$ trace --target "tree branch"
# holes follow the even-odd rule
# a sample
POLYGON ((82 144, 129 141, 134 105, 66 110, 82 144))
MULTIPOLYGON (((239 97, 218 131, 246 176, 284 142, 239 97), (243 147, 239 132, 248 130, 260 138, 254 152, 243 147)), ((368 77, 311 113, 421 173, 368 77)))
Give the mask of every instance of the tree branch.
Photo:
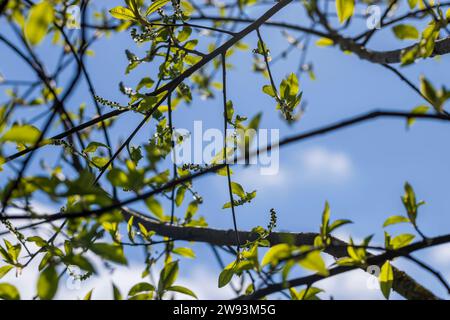
MULTIPOLYGON (((136 226, 140 223, 148 230, 153 231, 158 235, 176 240, 201 242, 219 246, 234 246, 238 245, 236 235, 234 230, 223 230, 207 228, 187 227, 172 226, 151 220, 144 215, 123 207, 122 214, 127 221, 132 217, 134 217, 133 221, 136 226)), ((435 295, 401 270, 393 267, 394 277, 394 282, 393 289, 407 299, 412 299, 433 300, 438 299, 435 295)), ((297 246, 306 245, 314 245, 314 240, 318 234, 313 233, 272 232, 268 237, 271 246, 283 243, 291 243, 297 246)), ((332 244, 324 251, 335 258, 341 258, 347 256, 347 243, 337 238, 332 238, 332 244)), ((259 238, 257 234, 247 231, 238 231, 240 241, 239 245, 243 245, 248 241, 253 241, 259 238)))
MULTIPOLYGON (((287 281, 286 282, 273 284, 256 291, 252 295, 238 297, 238 299, 259 299, 279 291, 285 290, 286 288, 312 284, 323 279, 353 270, 357 269, 357 266, 340 266, 330 270, 328 276, 324 276, 317 274, 315 274, 287 281)), ((395 258, 405 256, 416 251, 434 246, 450 242, 450 235, 445 235, 417 242, 399 249, 398 250, 386 251, 385 253, 368 257, 366 263, 368 265, 381 265, 387 260, 392 260, 395 258)), ((394 290, 399 289, 408 295, 408 299, 417 300, 438 299, 434 295, 428 296, 422 294, 424 293, 423 289, 429 292, 428 290, 422 287, 417 287, 418 283, 403 283, 406 276, 406 273, 401 274, 399 279, 394 272, 394 281, 393 286, 394 290)))
MULTIPOLYGON (((261 153, 268 152, 275 148, 281 147, 292 143, 301 141, 332 132, 361 123, 381 117, 408 119, 426 119, 450 122, 450 117, 442 114, 417 114, 405 112, 376 110, 338 122, 283 139, 278 143, 267 146, 249 153, 250 158, 261 153)), ((130 198, 121 201, 108 206, 93 210, 74 212, 47 214, 43 214, 38 216, 8 215, 0 216, 0 220, 17 220, 40 219, 48 221, 53 221, 66 218, 75 218, 93 216, 99 216, 103 214, 130 204, 140 200, 143 200, 155 195, 159 194, 176 186, 198 178, 204 175, 215 172, 225 167, 224 163, 215 165, 201 171, 172 180, 159 187, 130 198)), ((242 156, 234 158, 234 163, 237 163, 244 158, 242 156)))

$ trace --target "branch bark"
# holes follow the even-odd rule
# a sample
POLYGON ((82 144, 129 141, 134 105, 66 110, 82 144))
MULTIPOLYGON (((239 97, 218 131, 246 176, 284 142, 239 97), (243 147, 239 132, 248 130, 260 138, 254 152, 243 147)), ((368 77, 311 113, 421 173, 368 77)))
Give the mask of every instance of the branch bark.
MULTIPOLYGON (((307 276, 290 280, 282 283, 271 284, 254 292, 253 294, 245 296, 246 295, 238 297, 238 299, 260 299, 270 294, 284 290, 284 288, 305 285, 310 285, 326 278, 350 271, 359 268, 355 266, 340 266, 331 269, 327 277, 318 274, 314 274, 307 276)), ((446 235, 427 239, 409 245, 396 250, 388 251, 382 254, 377 255, 373 255, 367 258, 366 263, 372 265, 380 265, 389 260, 399 257, 406 256, 415 251, 450 242, 450 235, 446 235)), ((425 296, 418 294, 421 289, 411 284, 407 284, 406 288, 408 293, 412 293, 411 299, 416 300, 428 300, 425 296)), ((395 279, 397 273, 394 273, 394 279, 393 288, 395 291, 399 281, 403 281, 404 278, 395 279)), ((430 298, 434 300, 436 298, 430 298)))
MULTIPOLYGON (((185 227, 173 226, 154 221, 141 214, 126 208, 122 208, 122 214, 127 221, 132 217, 135 225, 142 224, 148 230, 154 231, 157 235, 170 238, 176 240, 201 242, 219 246, 233 246, 242 245, 249 241, 254 241, 258 235, 248 231, 238 231, 240 243, 237 243, 235 230, 223 230, 207 228, 185 227)), ((393 289, 405 298, 409 300, 435 300, 439 299, 430 291, 417 282, 403 271, 393 267, 394 275, 393 289)), ((291 242, 297 246, 306 245, 313 245, 317 233, 301 233, 279 232, 274 232, 269 235, 268 240, 272 246, 281 243, 291 242)), ((324 251, 335 258, 341 258, 347 256, 347 243, 337 238, 332 238, 332 245, 324 251)))
MULTIPOLYGON (((393 50, 383 51, 378 51, 369 49, 354 41, 354 39, 345 37, 338 34, 333 35, 309 28, 298 25, 288 23, 267 21, 262 25, 273 27, 283 28, 306 33, 321 37, 326 37, 332 39, 336 44, 340 46, 341 50, 347 50, 352 52, 362 59, 373 63, 384 64, 391 64, 400 63, 402 52, 415 46, 415 44, 407 47, 393 50)), ((450 36, 436 41, 434 50, 431 56, 444 55, 450 53, 450 36)), ((254 23, 256 20, 245 18, 222 17, 216 16, 207 16, 205 17, 191 17, 191 20, 200 20, 223 21, 250 23, 254 23)))

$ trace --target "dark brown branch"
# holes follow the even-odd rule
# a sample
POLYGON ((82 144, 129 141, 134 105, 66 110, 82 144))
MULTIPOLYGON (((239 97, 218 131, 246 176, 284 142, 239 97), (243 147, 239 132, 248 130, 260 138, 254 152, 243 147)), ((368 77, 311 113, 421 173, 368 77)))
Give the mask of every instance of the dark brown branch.
MULTIPOLYGON (((271 294, 284 290, 291 287, 295 287, 303 285, 310 285, 318 281, 353 270, 357 269, 357 266, 339 266, 330 270, 328 276, 324 276, 317 274, 315 274, 291 280, 281 283, 272 284, 256 291, 252 294, 247 296, 241 296, 237 299, 259 299, 271 294)), ((450 235, 445 235, 417 242, 399 249, 397 250, 386 251, 385 253, 368 257, 366 263, 368 265, 382 265, 387 260, 392 260, 396 258, 408 255, 413 252, 423 249, 450 242, 450 235)), ((422 289, 417 287, 414 283, 403 284, 404 276, 398 278, 394 273, 394 278, 393 289, 401 285, 401 289, 402 291, 406 290, 406 293, 410 294, 409 299, 414 300, 423 300, 427 299, 422 294, 422 289)), ((429 299, 437 299, 434 295, 429 297, 429 299)))
MULTIPOLYGON (((333 35, 297 25, 288 23, 276 22, 272 22, 268 21, 263 24, 265 26, 279 27, 297 31, 309 33, 321 37, 331 38, 335 43, 340 46, 342 50, 347 50, 352 52, 362 59, 375 63, 386 64, 401 63, 401 56, 402 52, 416 46, 412 45, 404 48, 386 51, 379 51, 368 49, 355 42, 353 39, 342 36, 338 34, 333 35)), ((434 50, 431 56, 444 55, 450 53, 450 36, 436 41, 434 50)), ((246 22, 250 23, 254 21, 253 19, 222 17, 191 17, 192 20, 230 21, 242 22, 246 22)))
MULTIPOLYGON (((249 241, 253 241, 257 239, 258 235, 254 233, 246 231, 238 231, 240 243, 236 242, 236 235, 234 230, 222 230, 207 228, 186 227, 172 226, 150 220, 146 216, 129 209, 123 209, 124 219, 129 220, 132 216, 135 225, 142 224, 148 230, 153 231, 160 236, 167 237, 176 240, 201 242, 219 246, 231 246, 242 245, 249 241)), ((404 272, 394 267, 393 266, 395 282, 393 288, 401 295, 407 299, 438 299, 435 295, 418 283, 404 272), (414 287, 414 290, 409 290, 414 287)), ((297 246, 306 245, 314 245, 314 240, 318 234, 314 233, 273 232, 267 237, 272 246, 279 244, 288 242, 297 246)), ((332 238, 332 245, 325 250, 326 253, 336 258, 341 258, 347 256, 347 243, 336 238, 332 238)))

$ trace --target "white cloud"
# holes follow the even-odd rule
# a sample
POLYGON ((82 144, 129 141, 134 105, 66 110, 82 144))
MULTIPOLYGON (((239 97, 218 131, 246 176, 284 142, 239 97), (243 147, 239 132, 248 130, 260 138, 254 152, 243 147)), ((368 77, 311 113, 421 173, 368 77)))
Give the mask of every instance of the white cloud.
MULTIPOLYGON (((385 299, 379 289, 377 279, 362 270, 354 270, 339 275, 322 280, 315 284, 315 286, 325 290, 325 294, 319 295, 324 299, 325 299, 331 296, 335 299, 344 300, 352 299, 353 300, 372 299, 370 300, 379 299, 385 299)), ((391 299, 397 299, 400 297, 395 293, 391 293, 391 299)))
POLYGON ((441 274, 445 279, 446 281, 450 281, 450 244, 441 244, 443 245, 436 246, 428 249, 426 256, 427 258, 425 262, 441 273, 441 274))
POLYGON ((251 166, 253 167, 245 168, 236 173, 236 179, 242 183, 249 188, 257 188, 262 186, 273 187, 281 187, 287 184, 288 180, 288 176, 286 174, 286 169, 280 167, 277 173, 270 175, 261 175, 259 167, 255 166, 251 166))
MULTIPOLYGON (((111 271, 102 266, 97 264, 98 275, 92 277, 82 282, 75 282, 66 274, 61 278, 55 299, 66 300, 83 299, 88 292, 93 289, 92 299, 98 300, 113 299, 112 286, 112 282, 118 288, 124 298, 133 285, 140 282, 148 282, 148 278, 142 280, 141 275, 145 267, 144 264, 135 263, 128 266, 117 266, 111 271)), ((229 299, 233 297, 234 293, 230 287, 223 288, 219 289, 217 285, 218 277, 217 270, 213 270, 209 269, 205 266, 199 266, 194 268, 189 272, 183 272, 179 277, 175 284, 184 286, 189 288, 197 295, 199 299, 229 299)), ((19 276, 12 271, 3 278, 1 282, 7 282, 17 287, 21 295, 21 299, 29 300, 35 296, 38 276, 38 260, 25 268, 19 276)), ((189 299, 191 297, 176 293, 175 299, 189 299)))
POLYGON ((300 157, 302 168, 303 176, 311 180, 320 180, 327 179, 327 181, 332 181, 336 182, 348 179, 352 175, 353 169, 352 161, 346 153, 333 151, 322 147, 314 147, 301 152, 300 157))
MULTIPOLYGON (((207 299, 212 300, 229 299, 233 298, 235 295, 230 286, 223 288, 218 288, 218 271, 207 268, 207 266, 198 266, 193 269, 188 276, 181 277, 178 283, 187 287, 188 287, 195 292, 199 299, 207 299)), ((180 296, 180 298, 184 298, 187 296, 180 296)))
POLYGON ((429 249, 429 258, 432 262, 432 264, 435 264, 441 267, 445 267, 450 268, 450 244, 442 244, 444 245, 437 246, 429 249))

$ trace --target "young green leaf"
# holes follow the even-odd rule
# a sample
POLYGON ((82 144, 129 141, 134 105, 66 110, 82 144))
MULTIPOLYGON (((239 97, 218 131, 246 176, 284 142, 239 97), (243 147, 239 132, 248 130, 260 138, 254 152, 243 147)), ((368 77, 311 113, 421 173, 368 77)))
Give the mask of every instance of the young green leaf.
POLYGON ((321 37, 323 38, 320 38, 315 42, 316 46, 321 47, 325 47, 334 45, 334 41, 332 39, 321 37))
POLYGON ((165 265, 165 267, 161 270, 160 275, 158 286, 158 292, 162 293, 163 291, 172 286, 176 279, 177 279, 179 267, 178 265, 178 261, 174 261, 165 265))
POLYGON ((227 285, 231 280, 234 274, 236 263, 236 261, 233 261, 233 262, 226 266, 222 271, 219 276, 218 283, 218 287, 221 288, 227 285))
POLYGON ((122 295, 118 287, 113 283, 112 282, 113 294, 113 299, 116 300, 123 300, 123 299, 122 295))
POLYGON ((90 248, 92 251, 101 257, 114 262, 125 265, 127 264, 127 259, 125 258, 123 250, 121 246, 105 243, 94 243, 90 248))
POLYGON ((409 218, 402 216, 398 216, 392 216, 386 219, 384 223, 383 222, 383 227, 386 227, 390 225, 401 223, 405 223, 410 222, 409 218))
POLYGON ((51 300, 55 295, 57 291, 58 287, 59 278, 55 266, 50 265, 40 273, 37 284, 37 294, 41 300, 51 300))
POLYGON ((355 4, 355 0, 336 0, 335 5, 336 3, 336 10, 338 17, 340 23, 342 24, 349 19, 353 15, 355 4))
POLYGON ((12 265, 7 265, 0 267, 0 279, 4 277, 13 267, 12 265))
POLYGON ((171 291, 181 293, 187 295, 188 295, 195 298, 196 299, 198 299, 194 292, 187 288, 182 286, 172 286, 166 289, 169 291, 171 291))
POLYGON ((135 285, 129 290, 128 295, 129 296, 131 297, 143 292, 150 292, 155 290, 155 287, 149 283, 145 282, 140 282, 135 285))
POLYGON ((264 85, 262 89, 263 92, 270 96, 274 98, 276 97, 276 93, 272 86, 270 85, 264 85))
POLYGON ((157 0, 151 4, 147 10, 145 15, 147 16, 151 14, 161 8, 169 2, 171 0, 157 0))
POLYGON ((329 226, 330 213, 330 209, 328 201, 326 201, 324 209, 322 215, 322 222, 320 230, 321 235, 324 237, 328 234, 329 226))
POLYGON ((411 243, 415 237, 414 235, 410 234, 402 234, 395 237, 391 240, 391 245, 394 250, 397 249, 401 248, 411 243))
POLYGON ((383 294, 386 299, 389 299, 390 294, 392 286, 394 280, 394 276, 392 267, 389 261, 386 261, 383 265, 380 272, 379 276, 380 288, 383 294))
POLYGON ((177 248, 172 251, 173 253, 187 258, 191 258, 193 259, 195 258, 195 254, 193 250, 190 248, 178 247, 180 248, 177 248))
POLYGON ((98 142, 90 142, 87 147, 83 150, 86 153, 92 153, 96 151, 99 147, 109 148, 108 146, 102 143, 98 142))
POLYGON ((93 290, 95 289, 91 289, 84 297, 83 300, 91 300, 92 298, 93 290))
POLYGON ((6 283, 0 283, 0 299, 9 300, 20 300, 20 294, 16 287, 10 284, 6 283))
POLYGON ((14 125, 1 137, 0 141, 5 141, 26 144, 31 144, 35 143, 38 139, 41 133, 39 129, 31 125, 14 125))
POLYGON ((28 43, 34 46, 39 44, 42 42, 46 35, 50 25, 55 19, 55 13, 53 5, 48 1, 42 1, 37 4, 31 7, 29 13, 28 18, 24 26, 24 36, 28 43))
POLYGON ((235 194, 241 198, 245 198, 246 196, 246 194, 243 188, 240 184, 235 182, 231 182, 231 189, 233 194, 235 194))
POLYGON ((109 11, 112 16, 117 19, 124 20, 135 20, 136 18, 134 13, 130 9, 120 6, 116 6, 118 7, 113 8, 110 10, 109 11))
POLYGON ((148 208, 155 216, 161 220, 165 219, 164 218, 164 210, 159 201, 152 197, 150 198, 148 198, 145 202, 148 208))
POLYGON ((184 199, 186 190, 186 187, 182 186, 180 186, 177 190, 175 198, 175 202, 178 208, 181 205, 184 199))
POLYGON ((404 40, 408 39, 413 40, 415 40, 419 38, 419 33, 417 29, 412 25, 404 24, 401 24, 397 25, 392 29, 395 35, 398 39, 404 40))
POLYGON ((264 266, 268 264, 271 264, 272 266, 276 266, 279 262, 280 259, 288 258, 292 251, 290 246, 287 244, 279 244, 272 247, 267 251, 262 260, 261 265, 264 266))
POLYGON ((324 261, 321 255, 320 256, 320 251, 312 251, 307 254, 304 258, 299 261, 299 265, 306 269, 314 271, 321 275, 326 276, 328 276, 329 273, 324 261))
POLYGON ((333 221, 329 227, 329 233, 330 233, 340 227, 344 225, 354 223, 350 220, 344 219, 338 219, 340 220, 333 221))

